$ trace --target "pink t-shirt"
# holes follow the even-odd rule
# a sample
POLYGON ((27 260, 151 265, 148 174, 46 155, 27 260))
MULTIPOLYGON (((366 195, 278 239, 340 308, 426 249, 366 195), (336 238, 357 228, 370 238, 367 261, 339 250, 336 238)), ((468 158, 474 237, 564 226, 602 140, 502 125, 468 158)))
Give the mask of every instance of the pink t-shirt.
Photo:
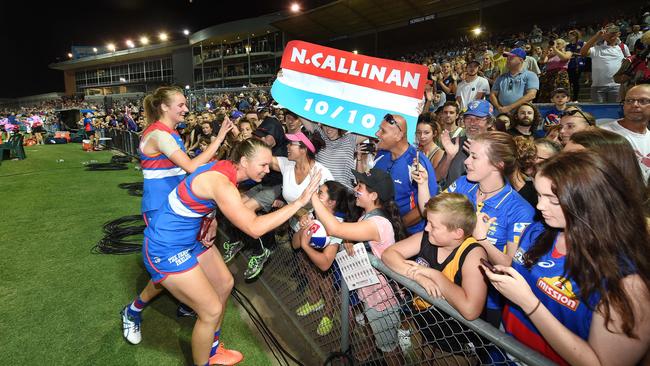
POLYGON ((561 60, 557 55, 548 59, 547 63, 546 64, 546 70, 547 72, 551 71, 555 71, 568 68, 568 64, 570 60, 561 60))
MULTIPOLYGON (((380 283, 358 289, 357 292, 360 299, 368 306, 373 308, 378 311, 383 311, 389 308, 397 306, 398 303, 393 291, 383 274, 375 270, 375 273, 378 275, 380 283)), ((380 258, 384 250, 395 243, 395 237, 391 222, 387 219, 381 216, 373 216, 366 219, 374 222, 380 235, 380 241, 369 241, 370 247, 372 252, 376 257, 380 258)))

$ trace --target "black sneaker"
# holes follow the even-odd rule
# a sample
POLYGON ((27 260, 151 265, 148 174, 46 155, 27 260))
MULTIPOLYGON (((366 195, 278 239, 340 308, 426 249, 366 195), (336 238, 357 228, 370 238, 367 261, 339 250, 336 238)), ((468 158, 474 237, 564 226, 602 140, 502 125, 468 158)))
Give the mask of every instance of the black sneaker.
POLYGON ((176 312, 177 317, 196 317, 196 313, 192 308, 185 304, 181 303, 180 303, 177 308, 177 314, 176 312))

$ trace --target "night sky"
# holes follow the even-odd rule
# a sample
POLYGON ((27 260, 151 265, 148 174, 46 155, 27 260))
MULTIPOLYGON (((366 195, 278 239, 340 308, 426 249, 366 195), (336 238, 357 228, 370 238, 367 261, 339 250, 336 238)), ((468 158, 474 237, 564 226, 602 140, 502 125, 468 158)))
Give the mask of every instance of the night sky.
MULTIPOLYGON (((0 1, 0 12, 2 16, 0 36, 0 97, 7 98, 26 96, 43 93, 64 91, 63 72, 49 69, 48 64, 66 59, 72 45, 102 47, 111 42, 119 44, 118 48, 125 48, 124 42, 128 37, 136 41, 143 33, 154 39, 160 31, 166 31, 172 40, 182 38, 182 30, 186 28, 193 32, 220 23, 257 16, 287 9, 292 4, 289 0, 271 1, 258 1, 254 0, 240 1, 193 0, 190 4, 189 0, 104 0, 35 2, 22 0, 0 1)), ((300 0, 303 9, 309 9, 331 2, 323 0, 300 0)))

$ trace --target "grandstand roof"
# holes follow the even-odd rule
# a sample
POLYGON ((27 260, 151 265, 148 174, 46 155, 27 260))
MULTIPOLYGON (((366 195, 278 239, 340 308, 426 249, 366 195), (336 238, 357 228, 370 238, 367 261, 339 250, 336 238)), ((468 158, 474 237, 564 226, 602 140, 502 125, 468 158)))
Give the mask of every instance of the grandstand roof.
POLYGON ((404 26, 435 18, 456 14, 489 6, 506 1, 502 0, 483 1, 479 0, 340 0, 329 4, 273 22, 274 26, 295 37, 308 40, 334 40, 360 34, 404 26))
POLYGON ((286 14, 278 13, 273 13, 253 18, 249 18, 220 24, 209 27, 196 32, 191 35, 189 41, 192 45, 203 42, 226 43, 230 43, 240 39, 244 39, 250 35, 260 35, 269 32, 274 32, 278 30, 270 24, 286 17, 286 14))
POLYGON ((149 58, 171 54, 174 50, 188 46, 187 39, 181 39, 183 40, 173 41, 156 44, 128 49, 119 50, 114 52, 99 54, 98 55, 69 60, 50 64, 49 67, 56 70, 71 70, 101 65, 138 59, 149 58))

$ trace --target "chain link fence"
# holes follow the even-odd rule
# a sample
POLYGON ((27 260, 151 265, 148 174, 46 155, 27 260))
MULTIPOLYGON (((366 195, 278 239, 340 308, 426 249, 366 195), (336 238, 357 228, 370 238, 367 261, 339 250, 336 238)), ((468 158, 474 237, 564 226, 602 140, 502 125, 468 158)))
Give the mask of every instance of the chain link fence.
POLYGON ((395 273, 384 265, 379 259, 369 254, 370 261, 380 279, 380 283, 349 292, 335 261, 329 270, 324 272, 318 269, 302 250, 294 250, 287 242, 279 244, 268 261, 259 280, 268 288, 290 320, 307 340, 325 364, 338 365, 518 365, 554 365, 549 360, 482 320, 467 321, 445 301, 431 298, 417 283, 395 273))

